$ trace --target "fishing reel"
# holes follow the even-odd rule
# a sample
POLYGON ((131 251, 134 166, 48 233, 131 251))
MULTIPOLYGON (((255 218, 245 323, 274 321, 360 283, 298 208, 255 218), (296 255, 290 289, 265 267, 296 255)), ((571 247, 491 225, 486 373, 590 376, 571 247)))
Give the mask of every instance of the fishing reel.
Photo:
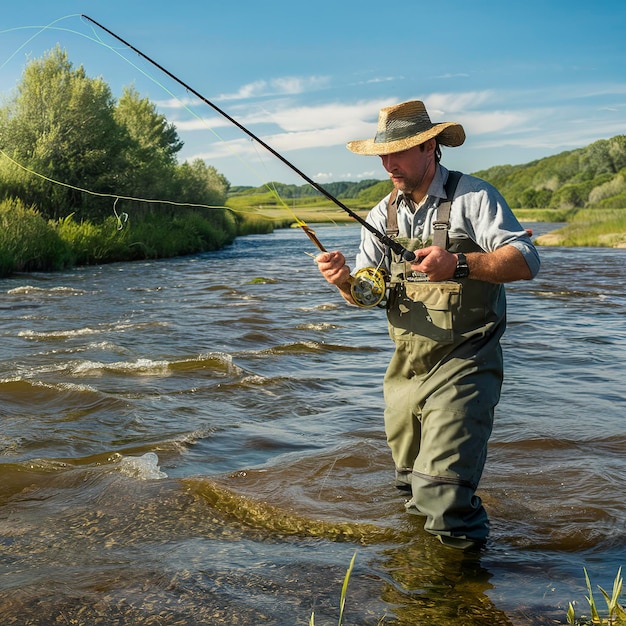
MULTIPOLYGON (((352 276, 350 276, 350 289, 351 295, 356 305, 363 308, 371 308, 380 304, 385 297, 387 286, 387 272, 383 269, 370 267, 366 267, 359 270, 352 276)), ((298 224, 320 251, 327 252, 327 251, 317 237, 315 232, 308 225, 299 220, 298 224)))
POLYGON ((358 306, 364 308, 370 308, 379 305, 385 297, 387 285, 386 283, 387 273, 382 269, 367 267, 359 270, 351 277, 350 284, 350 289, 352 297, 358 306))

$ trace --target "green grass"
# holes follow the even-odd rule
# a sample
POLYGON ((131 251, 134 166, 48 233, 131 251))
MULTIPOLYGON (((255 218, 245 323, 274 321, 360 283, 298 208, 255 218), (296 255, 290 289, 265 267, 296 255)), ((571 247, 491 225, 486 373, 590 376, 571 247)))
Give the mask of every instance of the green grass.
POLYGON ((5 276, 15 272, 25 272, 55 270, 60 270, 71 264, 71 251, 69 246, 59 235, 54 228, 32 207, 28 207, 18 200, 6 200, 0 203, 0 276, 5 276))
MULTIPOLYGON (((81 219, 73 214, 56 221, 46 221, 34 207, 28 207, 18 200, 0 201, 0 276, 7 276, 16 272, 55 271, 78 265, 172 257, 219 249, 238 236, 271 232, 275 229, 293 226, 299 221, 307 223, 355 223, 354 219, 344 210, 319 197, 303 198, 287 205, 268 192, 264 194, 235 196, 228 199, 229 210, 204 211, 200 210, 161 211, 153 210, 126 219, 112 215, 99 223, 81 219)), ((572 211, 544 209, 519 209, 514 212, 521 221, 567 222, 566 227, 535 239, 538 245, 586 246, 593 247, 626 247, 626 209, 595 208, 572 211)), ((347 206, 364 219, 370 207, 358 206, 358 200, 349 200, 347 206)))
MULTIPOLYGON (((353 569, 354 564, 356 557, 356 551, 352 558, 349 566, 345 575, 342 587, 340 599, 340 609, 339 613, 338 626, 341 626, 346 601, 347 589, 351 573, 353 569)), ((309 626, 315 626, 314 616, 314 612, 313 612, 310 619, 309 626)))
MULTIPOLYGON (((620 567, 615 577, 611 594, 598 585, 599 590, 604 598, 607 607, 606 615, 602 615, 596 604, 591 583, 586 568, 583 568, 588 592, 586 599, 590 608, 590 616, 582 615, 576 618, 574 604, 570 601, 567 614, 567 621, 570 626, 626 626, 626 611, 619 603, 623 585, 623 580, 620 567)), ((342 624, 349 580, 353 569, 357 553, 355 552, 351 560, 343 581, 340 598, 338 626, 342 624)), ((314 612, 310 616, 309 626, 315 626, 314 612)), ((384 624, 384 617, 378 623, 384 624)))
POLYGON ((270 232, 273 227, 267 220, 240 218, 228 210, 211 211, 190 209, 162 211, 156 210, 129 217, 124 214, 109 217, 98 223, 71 214, 59 220, 47 220, 33 207, 25 206, 21 201, 12 199, 0 202, 0 276, 7 276, 16 272, 55 271, 70 267, 112 262, 164 258, 215 250, 233 241, 236 236, 253 232, 270 232))
POLYGON ((595 209, 584 209, 577 212, 571 219, 566 226, 547 236, 537 238, 537 244, 542 245, 555 245, 589 247, 626 247, 626 209, 595 209))
POLYGON ((533 208, 529 209, 523 208, 513 210, 519 221, 526 222, 554 222, 552 223, 566 222, 570 221, 577 211, 573 209, 569 210, 563 209, 541 209, 533 208))
MULTIPOLYGON (((300 198, 296 200, 280 199, 269 191, 265 193, 236 196, 230 196, 225 205, 245 219, 264 219, 274 224, 276 228, 281 228, 297 222, 298 219, 308 223, 342 223, 356 222, 347 212, 324 197, 316 196, 300 198)), ((354 199, 342 201, 350 209, 364 218, 372 206, 354 199)))
POLYGON ((601 616, 595 601, 591 584, 587 571, 584 569, 586 582, 589 595, 586 598, 590 608, 590 616, 588 617, 583 615, 577 619, 575 613, 574 605, 570 601, 567 616, 567 622, 572 626, 588 626, 599 625, 620 626, 626 624, 626 612, 623 607, 619 604, 619 600, 622 590, 623 581, 620 567, 615 578, 611 595, 600 586, 598 588, 606 601, 607 607, 607 614, 605 617, 601 616))
POLYGON ((48 221, 33 207, 28 207, 18 200, 6 200, 0 203, 0 276, 7 276, 15 272, 54 271, 71 267, 113 262, 174 257, 219 249, 239 236, 270 233, 276 228, 288 228, 300 219, 321 222, 344 221, 352 219, 340 209, 329 210, 314 198, 313 207, 296 215, 284 206, 269 207, 266 215, 257 211, 182 209, 176 211, 152 209, 132 214, 112 215, 100 222, 94 222, 73 213, 61 219, 48 221))

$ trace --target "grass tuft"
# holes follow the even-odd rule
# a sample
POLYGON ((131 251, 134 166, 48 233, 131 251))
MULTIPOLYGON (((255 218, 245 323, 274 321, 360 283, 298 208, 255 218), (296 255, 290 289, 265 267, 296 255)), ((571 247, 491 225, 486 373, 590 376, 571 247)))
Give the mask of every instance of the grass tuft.
MULTIPOLYGON (((340 610, 339 615, 338 626, 342 626, 341 625, 343 618, 344 611, 346 600, 347 590, 350 577, 352 572, 356 557, 356 550, 348 568, 343 582, 340 599, 340 610)), ((309 626, 315 626, 314 616, 314 612, 312 612, 309 623, 309 626)))
POLYGON ((615 578, 611 595, 598 585, 598 588, 602 594, 607 605, 607 617, 602 617, 596 605, 590 580, 586 568, 584 568, 586 583, 589 595, 585 597, 590 607, 590 617, 583 615, 577 620, 575 613, 574 604, 570 601, 567 614, 567 622, 572 626, 592 626, 597 625, 618 626, 622 626, 626 625, 626 610, 620 605, 618 601, 622 591, 623 581, 620 567, 615 578))

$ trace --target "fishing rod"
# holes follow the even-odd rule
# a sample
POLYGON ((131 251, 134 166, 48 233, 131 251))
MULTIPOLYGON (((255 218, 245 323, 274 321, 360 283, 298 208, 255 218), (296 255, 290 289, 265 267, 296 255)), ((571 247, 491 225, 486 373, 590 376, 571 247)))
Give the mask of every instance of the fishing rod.
MULTIPOLYGON (((122 43, 182 86, 262 146, 324 196, 347 213, 375 236, 383 244, 387 246, 407 261, 413 261, 416 257, 414 253, 401 246, 397 241, 382 233, 353 211, 284 157, 269 145, 227 113, 154 60, 113 32, 95 20, 86 15, 80 15, 122 43)), ((311 230, 304 228, 305 232, 321 250, 325 251, 317 239, 311 236, 311 230)))

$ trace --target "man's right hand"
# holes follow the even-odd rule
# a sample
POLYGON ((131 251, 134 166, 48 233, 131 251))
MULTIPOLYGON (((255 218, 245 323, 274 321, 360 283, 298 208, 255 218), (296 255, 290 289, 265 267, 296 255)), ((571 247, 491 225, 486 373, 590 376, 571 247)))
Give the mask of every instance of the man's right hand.
POLYGON ((331 284, 338 286, 344 283, 349 283, 350 269, 346 264, 345 256, 340 251, 324 252, 314 257, 320 271, 326 280, 331 284))
POLYGON ((320 271, 328 283, 336 286, 345 300, 352 304, 354 304, 350 289, 351 280, 350 279, 350 268, 347 266, 345 256, 339 251, 334 251, 330 252, 324 252, 314 257, 320 271))

